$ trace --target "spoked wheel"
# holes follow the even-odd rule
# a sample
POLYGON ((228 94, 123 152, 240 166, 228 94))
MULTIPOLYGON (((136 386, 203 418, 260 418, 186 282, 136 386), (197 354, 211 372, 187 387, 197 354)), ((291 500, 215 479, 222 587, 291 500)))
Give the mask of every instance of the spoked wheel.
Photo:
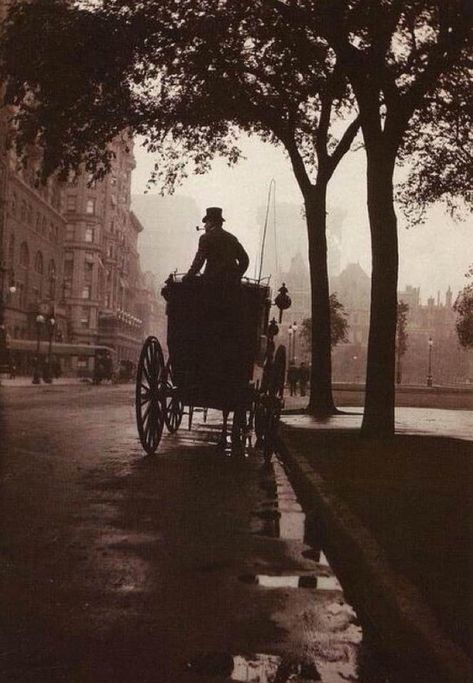
POLYGON ((164 358, 161 346, 157 338, 150 335, 146 340, 143 346, 138 363, 136 383, 136 415, 138 432, 142 446, 148 455, 154 454, 159 444, 163 430, 165 410, 165 369, 164 358))
POLYGON ((166 369, 166 391, 165 404, 164 421, 169 432, 173 433, 177 431, 181 423, 184 410, 184 406, 182 401, 179 397, 177 388, 174 384, 172 372, 172 367, 169 360, 166 369))

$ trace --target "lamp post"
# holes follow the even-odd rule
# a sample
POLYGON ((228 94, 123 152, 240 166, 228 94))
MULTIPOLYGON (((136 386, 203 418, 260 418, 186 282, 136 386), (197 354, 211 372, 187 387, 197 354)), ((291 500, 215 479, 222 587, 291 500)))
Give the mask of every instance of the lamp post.
POLYGON ((293 359, 294 363, 296 359, 296 337, 298 326, 295 320, 292 325, 293 333, 293 359))
POLYGON ((53 382, 52 361, 52 345, 56 321, 54 317, 50 316, 47 320, 49 327, 49 340, 47 360, 44 373, 43 374, 43 378, 46 383, 50 384, 53 382))
POLYGON ((428 365, 427 384, 428 388, 433 386, 432 367, 432 350, 434 343, 431 336, 429 336, 428 344, 429 354, 428 365))
POLYGON ((42 314, 38 314, 35 319, 36 325, 37 339, 36 356, 34 366, 34 370, 32 382, 34 384, 41 384, 40 367, 40 350, 41 330, 42 326, 45 322, 45 318, 42 314))
POLYGON ((290 361, 293 361, 293 342, 294 332, 291 324, 288 329, 289 339, 289 345, 288 343, 289 349, 289 357, 290 361))
POLYGON ((4 297, 5 281, 5 276, 9 273, 9 281, 8 290, 11 294, 15 293, 16 289, 14 282, 14 273, 12 269, 6 266, 5 262, 1 260, 0 265, 0 368, 9 364, 8 363, 9 357, 7 345, 7 339, 5 321, 5 309, 6 297, 4 297))

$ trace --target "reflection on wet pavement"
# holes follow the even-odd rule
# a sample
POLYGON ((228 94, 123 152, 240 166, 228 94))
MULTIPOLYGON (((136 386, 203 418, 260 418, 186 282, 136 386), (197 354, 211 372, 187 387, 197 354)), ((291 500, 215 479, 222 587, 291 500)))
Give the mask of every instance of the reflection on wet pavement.
POLYGON ((305 575, 300 576, 296 575, 250 575, 241 575, 240 580, 246 583, 250 583, 264 587, 275 588, 309 588, 321 591, 341 591, 342 589, 338 581, 334 575, 329 577, 305 575))
POLYGON ((287 683, 291 681, 321 681, 322 679, 316 666, 312 662, 298 661, 276 655, 260 653, 246 655, 242 654, 234 655, 223 652, 216 652, 199 655, 187 666, 196 673, 202 675, 221 676, 231 680, 246 683, 287 683))

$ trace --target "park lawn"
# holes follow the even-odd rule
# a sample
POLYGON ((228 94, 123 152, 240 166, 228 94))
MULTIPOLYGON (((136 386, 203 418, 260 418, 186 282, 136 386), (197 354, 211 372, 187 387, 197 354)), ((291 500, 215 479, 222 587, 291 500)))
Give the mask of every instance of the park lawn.
POLYGON ((316 430, 285 428, 290 448, 304 455, 317 471, 371 532, 381 546, 394 569, 411 580, 436 615, 446 634, 470 654, 472 629, 473 525, 472 503, 473 465, 473 443, 465 441, 439 437, 399 435, 387 440, 363 439, 356 430, 316 430))

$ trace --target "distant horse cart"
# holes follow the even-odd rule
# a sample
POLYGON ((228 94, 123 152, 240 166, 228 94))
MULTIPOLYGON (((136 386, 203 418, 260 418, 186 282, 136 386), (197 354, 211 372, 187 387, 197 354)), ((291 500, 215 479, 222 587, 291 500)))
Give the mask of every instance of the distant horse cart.
POLYGON ((217 288, 202 277, 186 279, 174 274, 167 281, 163 294, 167 302, 167 342, 169 356, 166 360, 159 340, 154 335, 146 338, 138 363, 136 383, 136 414, 139 437, 143 448, 150 455, 156 453, 165 425, 169 432, 174 433, 181 424, 185 407, 189 416, 188 427, 192 427, 192 417, 196 408, 221 410, 224 417, 220 443, 226 443, 227 417, 233 411, 232 445, 243 444, 250 430, 254 427, 258 445, 262 447, 266 458, 273 452, 282 405, 286 366, 286 348, 281 345, 276 350, 274 341, 278 328, 274 319, 269 323, 271 300, 269 285, 256 280, 245 279, 240 283, 217 288))

